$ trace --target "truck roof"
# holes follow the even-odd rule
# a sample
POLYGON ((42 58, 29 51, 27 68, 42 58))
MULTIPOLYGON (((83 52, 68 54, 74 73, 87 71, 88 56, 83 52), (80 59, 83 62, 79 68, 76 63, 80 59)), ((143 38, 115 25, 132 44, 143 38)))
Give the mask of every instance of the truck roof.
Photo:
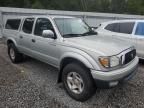
POLYGON ((74 18, 76 17, 66 16, 53 15, 34 15, 30 16, 11 16, 6 18, 9 19, 18 19, 30 17, 49 17, 53 19, 56 18, 74 18))

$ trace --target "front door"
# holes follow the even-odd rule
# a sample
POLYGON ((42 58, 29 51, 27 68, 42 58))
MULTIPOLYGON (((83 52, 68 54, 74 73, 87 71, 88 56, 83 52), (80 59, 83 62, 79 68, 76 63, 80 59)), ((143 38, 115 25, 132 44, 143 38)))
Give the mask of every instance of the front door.
POLYGON ((59 50, 57 43, 58 40, 57 39, 47 38, 43 37, 42 34, 43 30, 50 30, 54 32, 55 36, 56 36, 55 32, 51 23, 49 19, 47 18, 38 18, 35 25, 34 32, 34 40, 36 41, 31 44, 32 52, 33 53, 35 57, 52 65, 57 66, 58 66, 58 60, 60 51, 59 50))

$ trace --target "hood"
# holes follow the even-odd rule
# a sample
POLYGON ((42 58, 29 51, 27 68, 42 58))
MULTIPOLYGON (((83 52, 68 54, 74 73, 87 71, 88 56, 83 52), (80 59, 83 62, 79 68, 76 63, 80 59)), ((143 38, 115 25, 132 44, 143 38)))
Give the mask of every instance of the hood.
POLYGON ((65 42, 66 41, 75 47, 89 50, 100 53, 101 55, 105 56, 109 56, 118 54, 123 51, 131 47, 132 47, 132 45, 127 43, 124 41, 117 39, 105 36, 96 35, 93 35, 89 36, 77 37, 69 38, 65 38, 65 42))

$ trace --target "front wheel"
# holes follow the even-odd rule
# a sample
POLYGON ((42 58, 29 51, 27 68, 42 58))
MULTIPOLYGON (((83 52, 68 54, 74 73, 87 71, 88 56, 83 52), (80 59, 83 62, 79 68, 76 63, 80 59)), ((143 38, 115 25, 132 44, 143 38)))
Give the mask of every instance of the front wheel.
POLYGON ((70 63, 72 64, 68 64, 63 70, 63 72, 62 77, 64 86, 68 94, 73 98, 78 101, 85 101, 91 97, 95 92, 96 87, 92 77, 88 69, 82 65, 78 63, 70 63))

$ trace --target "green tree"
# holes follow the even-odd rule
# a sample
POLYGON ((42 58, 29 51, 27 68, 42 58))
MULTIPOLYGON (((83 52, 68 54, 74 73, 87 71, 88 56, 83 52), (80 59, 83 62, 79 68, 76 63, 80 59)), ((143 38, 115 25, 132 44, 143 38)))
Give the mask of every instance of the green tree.
POLYGON ((144 15, 144 0, 0 0, 0 6, 7 7, 13 7, 26 8, 30 8, 47 9, 62 10, 79 11, 87 11, 104 12, 121 13, 133 14, 137 14, 144 15))
POLYGON ((127 13, 136 14, 144 14, 144 1, 142 0, 128 0, 127 3, 127 13))
POLYGON ((116 13, 124 13, 126 8, 126 0, 111 0, 111 5, 110 7, 111 9, 110 8, 111 12, 116 13))
POLYGON ((32 3, 32 8, 41 9, 45 8, 44 7, 39 0, 35 0, 33 4, 32 3))
POLYGON ((100 0, 100 6, 99 4, 100 8, 100 11, 103 12, 109 12, 110 10, 110 1, 108 0, 100 0))
POLYGON ((102 0, 89 0, 89 1, 87 5, 88 11, 100 11, 100 4, 101 6, 100 1, 102 0))

